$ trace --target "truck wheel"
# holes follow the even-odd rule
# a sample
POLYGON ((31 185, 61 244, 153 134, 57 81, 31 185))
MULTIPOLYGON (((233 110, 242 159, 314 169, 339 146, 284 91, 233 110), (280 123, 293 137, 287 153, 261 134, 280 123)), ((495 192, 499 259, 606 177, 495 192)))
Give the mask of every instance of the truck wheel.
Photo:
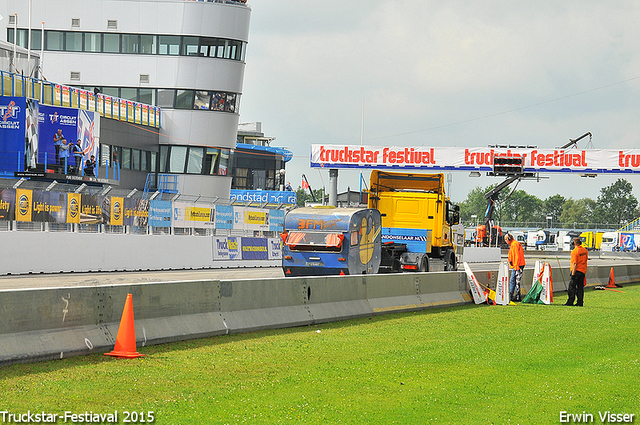
POLYGON ((428 262, 427 258, 423 257, 420 263, 418 271, 421 272, 428 272, 429 270, 428 262))
POLYGON ((455 253, 452 251, 448 251, 445 255, 445 263, 444 268, 445 266, 445 271, 456 271, 457 267, 455 253))

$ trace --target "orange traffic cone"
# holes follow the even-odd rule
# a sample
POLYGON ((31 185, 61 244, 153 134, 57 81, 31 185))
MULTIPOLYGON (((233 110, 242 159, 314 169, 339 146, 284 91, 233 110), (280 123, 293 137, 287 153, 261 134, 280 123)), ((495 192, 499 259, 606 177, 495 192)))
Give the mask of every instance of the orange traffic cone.
POLYGON ((613 267, 611 267, 610 272, 608 284, 606 287, 609 288, 616 288, 615 280, 614 271, 613 267))
POLYGON ((104 353, 105 355, 123 358, 135 358, 145 356, 136 351, 136 344, 134 318, 132 300, 132 294, 127 294, 123 312, 116 339, 114 350, 108 353, 104 353))

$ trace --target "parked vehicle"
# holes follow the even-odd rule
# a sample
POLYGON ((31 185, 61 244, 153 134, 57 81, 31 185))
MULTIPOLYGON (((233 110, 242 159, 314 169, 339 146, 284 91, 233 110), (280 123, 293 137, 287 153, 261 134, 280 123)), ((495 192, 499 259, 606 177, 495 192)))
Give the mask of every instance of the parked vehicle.
POLYGON ((557 242, 558 244, 559 250, 564 251, 570 251, 574 249, 573 242, 574 238, 579 237, 581 234, 579 230, 571 230, 567 231, 563 230, 558 232, 557 242))
POLYGON ((589 250, 600 250, 603 236, 604 232, 588 231, 584 231, 579 236, 582 241, 582 245, 589 250))
POLYGON ((283 238, 283 269, 286 276, 300 276, 350 274, 369 274, 378 272, 381 259, 381 223, 379 211, 370 209, 350 208, 303 207, 292 210, 285 215, 283 238))
POLYGON ((527 249, 532 250, 557 251, 558 250, 557 233, 546 230, 532 230, 527 232, 527 249))
POLYGON ((402 243, 407 245, 407 251, 400 255, 400 267, 404 270, 430 271, 435 270, 457 270, 457 255, 461 255, 464 242, 464 227, 459 224, 459 207, 451 202, 445 193, 444 173, 430 174, 391 172, 375 170, 371 172, 368 207, 380 210, 382 220, 382 243, 402 243))
POLYGON ((626 252, 637 251, 640 244, 640 233, 618 232, 604 232, 602 236, 601 251, 617 251, 626 252))
POLYGON ((372 171, 368 208, 300 208, 289 211, 284 219, 283 246, 283 269, 286 276, 299 276, 345 274, 369 274, 387 271, 418 271, 457 270, 457 255, 461 255, 464 243, 464 227, 459 224, 459 208, 444 195, 444 174, 395 173, 372 171))

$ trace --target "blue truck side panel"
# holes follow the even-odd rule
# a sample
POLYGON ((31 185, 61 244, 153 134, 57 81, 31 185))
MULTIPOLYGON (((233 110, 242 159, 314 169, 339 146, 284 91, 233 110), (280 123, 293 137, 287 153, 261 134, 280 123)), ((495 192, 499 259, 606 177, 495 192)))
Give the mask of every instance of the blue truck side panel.
POLYGON ((393 242, 406 244, 408 252, 421 253, 427 253, 428 246, 429 230, 423 229, 395 228, 382 227, 382 243, 393 242))

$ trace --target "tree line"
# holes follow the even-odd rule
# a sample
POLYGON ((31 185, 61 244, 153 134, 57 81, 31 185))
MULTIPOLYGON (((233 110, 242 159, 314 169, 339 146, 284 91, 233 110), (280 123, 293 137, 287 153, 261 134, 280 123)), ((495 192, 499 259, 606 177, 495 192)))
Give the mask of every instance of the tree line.
MULTIPOLYGON (((637 199, 632 194, 633 186, 626 179, 619 179, 614 183, 601 189, 600 194, 596 200, 585 198, 580 199, 566 198, 558 194, 549 197, 543 200, 522 190, 511 191, 508 187, 500 193, 493 216, 494 221, 502 227, 545 227, 594 230, 599 229, 617 229, 640 217, 640 210, 637 199)), ((466 200, 459 204, 460 210, 461 222, 467 226, 478 224, 483 224, 488 201, 483 196, 497 185, 493 184, 485 188, 477 187, 470 191, 466 200)))

